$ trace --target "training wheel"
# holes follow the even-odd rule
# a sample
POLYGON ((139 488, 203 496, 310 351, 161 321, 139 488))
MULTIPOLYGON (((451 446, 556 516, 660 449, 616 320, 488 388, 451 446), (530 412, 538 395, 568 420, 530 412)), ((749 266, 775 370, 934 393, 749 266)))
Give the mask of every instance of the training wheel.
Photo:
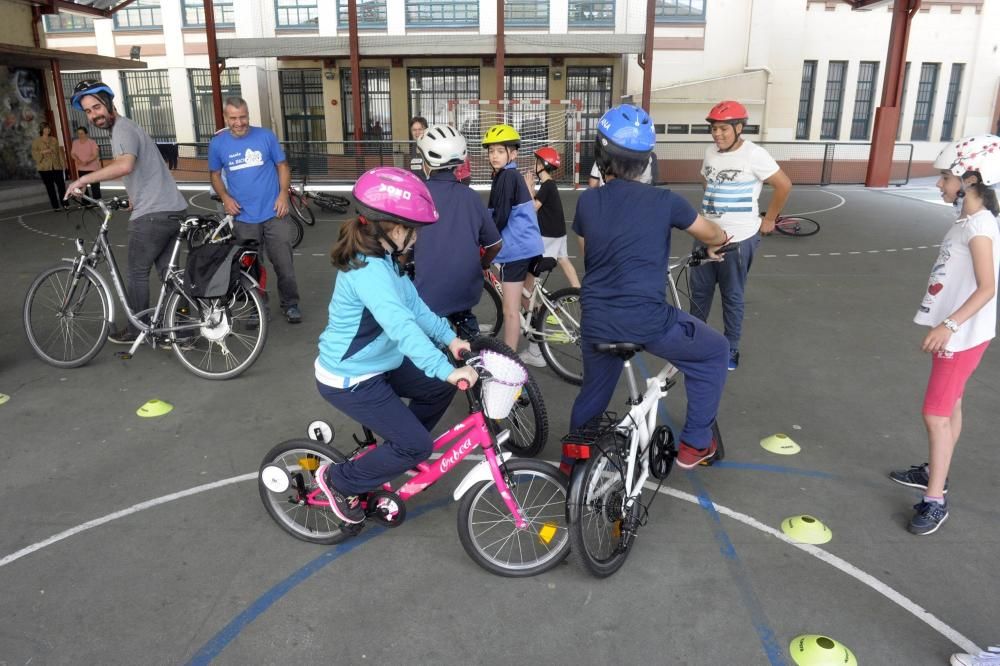
POLYGON ((378 490, 368 494, 366 513, 368 517, 381 525, 391 528, 397 527, 405 520, 406 514, 405 504, 401 498, 393 492, 382 490, 378 490))
POLYGON ((307 434, 308 438, 314 441, 320 441, 327 444, 333 443, 334 435, 333 427, 321 420, 315 420, 308 425, 307 430, 307 434))
POLYGON ((268 465, 263 468, 260 473, 260 478, 262 483, 269 491, 277 493, 284 493, 290 486, 290 478, 284 469, 275 465, 268 465))

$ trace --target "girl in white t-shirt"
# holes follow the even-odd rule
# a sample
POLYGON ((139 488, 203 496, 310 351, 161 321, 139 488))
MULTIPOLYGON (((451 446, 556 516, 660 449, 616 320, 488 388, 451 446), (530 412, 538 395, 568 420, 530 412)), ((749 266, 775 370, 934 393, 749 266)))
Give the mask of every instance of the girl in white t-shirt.
POLYGON ((983 142, 970 138, 946 148, 934 165, 942 169, 937 186, 948 204, 963 198, 961 213, 945 235, 914 322, 932 328, 922 342, 922 350, 932 354, 932 368, 925 395, 922 412, 929 439, 929 463, 889 474, 895 482, 926 489, 923 500, 915 506, 916 512, 908 527, 909 532, 920 535, 933 533, 947 518, 946 481, 951 460, 962 426, 962 398, 966 383, 978 365, 996 330, 998 272, 1000 268, 1000 233, 996 217, 1000 210, 995 192, 990 188, 994 175, 1000 176, 1000 157, 993 156, 1000 148, 1000 138, 992 137, 983 142))

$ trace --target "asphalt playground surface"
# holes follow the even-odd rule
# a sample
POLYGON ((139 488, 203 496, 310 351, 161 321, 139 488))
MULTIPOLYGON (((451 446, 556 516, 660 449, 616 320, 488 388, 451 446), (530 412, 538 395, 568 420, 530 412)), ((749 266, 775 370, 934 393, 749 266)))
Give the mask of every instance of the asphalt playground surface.
MULTIPOLYGON (((963 432, 950 474, 950 518, 936 534, 917 538, 904 529, 920 492, 889 482, 887 471, 923 462, 928 454, 919 408, 931 361, 918 350, 924 329, 911 324, 939 243, 953 218, 926 183, 890 189, 796 187, 785 212, 812 214, 824 227, 814 238, 765 238, 750 273, 741 367, 729 376, 719 418, 729 456, 717 466, 673 473, 660 491, 625 567, 607 580, 594 579, 573 559, 540 577, 506 580, 483 571, 464 553, 456 533, 455 474, 410 501, 407 522, 394 531, 368 527, 360 537, 331 548, 293 540, 271 521, 257 497, 256 469, 274 443, 304 436, 307 423, 320 417, 334 424, 342 450, 356 428, 316 393, 311 370, 335 275, 325 255, 340 225, 326 212, 306 234, 295 260, 305 322, 292 327, 276 312, 263 356, 244 375, 228 382, 204 381, 185 371, 169 352, 142 347, 131 361, 118 360, 110 343, 89 365, 68 371, 51 367, 34 357, 23 333, 21 310, 25 291, 37 272, 71 255, 81 216, 30 209, 5 213, 0 222, 0 392, 10 398, 0 409, 0 664, 512 664, 792 664, 788 644, 799 634, 824 634, 848 646, 864 665, 946 664, 948 655, 1000 640, 1000 606, 996 570, 1000 523, 996 490, 1000 352, 991 348, 966 389, 963 432), (801 513, 816 516, 832 530, 833 540, 820 547, 794 545, 780 535, 781 520, 801 513), (802 446, 797 456, 778 456, 760 447, 762 437, 784 432, 802 446), (160 418, 140 419, 135 410, 152 397, 171 403, 174 411, 160 418)), ((543 368, 535 372, 549 412, 550 438, 540 457, 555 462, 576 389, 543 368)), ((666 400, 674 424, 684 417, 680 386, 666 400)), ((112 242, 124 245, 127 219, 120 213, 112 228, 112 242)), ((440 429, 464 417, 464 401, 455 400, 440 429)), ((206 195, 188 191, 193 207, 213 208, 206 195)), ((673 255, 690 249, 688 238, 677 235, 673 255)), ((696 204, 698 188, 680 186, 677 191, 696 204)), ((568 217, 578 195, 562 192, 568 217)), ((643 367, 655 373, 659 361, 646 356, 643 367)), ((611 406, 622 411, 624 388, 611 406)))

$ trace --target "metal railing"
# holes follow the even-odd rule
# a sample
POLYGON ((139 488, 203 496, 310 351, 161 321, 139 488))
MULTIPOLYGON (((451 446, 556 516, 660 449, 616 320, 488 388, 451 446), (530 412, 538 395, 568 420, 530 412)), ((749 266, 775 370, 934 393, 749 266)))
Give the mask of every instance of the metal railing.
MULTIPOLYGON (((293 181, 299 181, 307 174, 311 182, 330 184, 351 184, 366 170, 381 166, 391 166, 406 169, 419 168, 414 142, 365 140, 333 142, 281 142, 292 171, 293 181)), ((172 172, 177 182, 208 182, 208 142, 177 144, 177 168, 172 172)), ((563 167, 556 173, 557 183, 570 186, 573 182, 573 142, 546 142, 560 153, 563 167)), ((470 152, 470 164, 473 183, 490 183, 492 171, 484 154, 478 150, 470 152)), ((532 149, 538 146, 522 146, 518 159, 518 167, 523 173, 534 167, 532 149)), ((586 174, 581 172, 582 185, 586 183, 586 174)))
MULTIPOLYGON (((829 185, 834 184, 864 184, 871 147, 871 143, 754 142, 766 149, 795 184, 829 185)), ((656 142, 656 155, 660 161, 659 166, 660 181, 670 183, 701 183, 700 171, 706 148, 712 142, 656 142)), ((912 162, 913 144, 895 144, 890 175, 890 185, 903 185, 909 181, 912 162)), ((585 166, 588 172, 593 162, 592 145, 581 160, 581 175, 585 166)))
MULTIPOLYGON (((365 140, 333 142, 282 142, 295 181, 307 174, 311 182, 350 184, 364 171, 379 166, 393 166, 410 170, 417 155, 414 142, 365 140)), ((869 143, 832 143, 758 142, 770 153, 793 182, 801 185, 864 184, 870 150, 869 143)), ((656 148, 661 182, 673 184, 700 183, 700 170, 708 142, 658 142, 656 148)), ((208 143, 178 143, 178 162, 174 177, 181 182, 206 182, 208 178, 207 151, 208 143)), ((902 185, 909 181, 913 150, 912 144, 896 144, 894 151, 889 184, 902 185)), ((560 153, 563 167, 555 174, 557 182, 564 186, 573 184, 573 147, 571 142, 546 142, 560 153)), ((492 171, 482 151, 474 150, 469 152, 473 184, 490 183, 492 171)), ((585 186, 593 162, 592 143, 585 142, 580 160, 580 185, 585 186)), ((523 145, 518 158, 518 168, 523 172, 533 168, 533 146, 523 145)))

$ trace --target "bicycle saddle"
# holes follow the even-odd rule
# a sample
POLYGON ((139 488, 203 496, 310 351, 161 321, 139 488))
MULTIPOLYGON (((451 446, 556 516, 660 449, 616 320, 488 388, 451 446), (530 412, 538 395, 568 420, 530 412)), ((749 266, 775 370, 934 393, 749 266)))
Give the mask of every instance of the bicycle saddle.
POLYGON ((636 343, 626 343, 598 343, 593 346, 598 352, 607 353, 621 358, 624 360, 630 360, 635 354, 644 350, 644 346, 636 343))
POLYGON ((539 256, 532 259, 529 265, 529 272, 536 277, 540 277, 541 274, 553 270, 557 264, 556 258, 539 256))

